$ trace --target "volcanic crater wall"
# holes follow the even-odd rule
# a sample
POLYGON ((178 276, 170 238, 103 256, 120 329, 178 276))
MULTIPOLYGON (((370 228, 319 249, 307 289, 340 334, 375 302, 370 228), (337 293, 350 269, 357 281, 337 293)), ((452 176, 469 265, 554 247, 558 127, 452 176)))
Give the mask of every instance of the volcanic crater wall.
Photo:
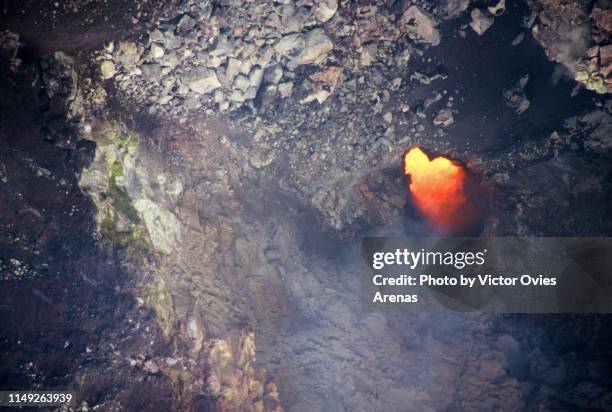
MULTIPOLYGON (((127 325, 106 321, 107 335, 126 338, 92 343, 101 334, 82 328, 86 341, 73 350, 80 363, 65 375, 89 405, 113 409, 136 406, 139 388, 164 395, 152 407, 167 411, 170 403, 182 409, 326 411, 331 410, 400 410, 408 404, 416 410, 515 410, 572 406, 610 409, 607 317, 548 320, 475 314, 400 316, 362 313, 359 301, 358 239, 363 233, 429 233, 420 215, 410 212, 408 181, 401 171, 402 153, 414 145, 461 161, 468 173, 481 175, 495 190, 479 231, 487 235, 606 235, 610 233, 610 130, 612 106, 607 98, 576 90, 581 105, 570 116, 553 120, 554 130, 530 131, 539 114, 530 101, 535 76, 525 78, 522 66, 505 71, 491 104, 516 126, 511 139, 499 132, 485 138, 457 126, 463 116, 481 122, 481 112, 462 103, 478 85, 452 83, 466 68, 443 64, 448 36, 474 45, 489 35, 509 48, 535 45, 530 36, 536 17, 539 25, 554 24, 556 14, 497 2, 324 2, 178 2, 154 17, 139 16, 146 29, 143 38, 118 38, 97 50, 73 56, 58 51, 39 62, 21 61, 19 36, 4 33, 2 45, 8 56, 3 75, 34 87, 49 105, 41 109, 46 149, 72 160, 51 170, 23 160, 37 178, 58 181, 82 198, 88 209, 82 229, 89 241, 70 250, 77 255, 82 247, 114 265, 98 274, 119 273, 127 279, 117 287, 124 293, 127 325), (126 373, 126 383, 114 378, 104 386, 92 378, 103 369, 111 377, 126 373), (565 320, 576 328, 556 335, 553 326, 565 320), (61 166, 73 172, 72 180, 61 183, 61 166), (602 345, 594 349, 584 341, 589 336, 602 345), (508 17, 525 16, 525 24, 508 17)), ((81 264, 76 291, 86 283, 109 302, 91 304, 98 312, 112 306, 111 286, 101 288, 81 264)), ((18 199, 13 180, 19 169, 3 159, 7 198, 18 199)), ((546 85, 541 88, 559 87, 566 94, 564 110, 575 105, 570 96, 574 84, 546 85)), ((557 10, 554 2, 541 3, 542 10, 557 10)))

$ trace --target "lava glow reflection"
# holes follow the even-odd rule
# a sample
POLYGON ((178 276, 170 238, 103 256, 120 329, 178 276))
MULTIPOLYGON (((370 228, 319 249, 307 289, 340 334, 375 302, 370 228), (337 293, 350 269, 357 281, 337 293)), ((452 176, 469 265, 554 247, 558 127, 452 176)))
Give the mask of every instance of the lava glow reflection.
POLYGON ((464 220, 457 214, 466 200, 464 190, 465 171, 460 165, 444 157, 437 157, 432 160, 419 148, 413 148, 404 154, 404 173, 410 176, 410 189, 415 205, 422 215, 433 222, 451 228, 457 226, 457 222, 464 220))

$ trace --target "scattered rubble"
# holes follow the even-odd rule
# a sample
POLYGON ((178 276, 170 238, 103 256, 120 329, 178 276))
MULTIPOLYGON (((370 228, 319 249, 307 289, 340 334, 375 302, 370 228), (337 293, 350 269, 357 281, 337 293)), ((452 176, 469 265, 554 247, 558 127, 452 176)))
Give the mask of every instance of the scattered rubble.
POLYGON ((461 16, 464 11, 468 8, 470 4, 470 0, 441 0, 439 8, 439 14, 445 19, 452 19, 461 16))
MULTIPOLYGON (((338 11, 337 0, 324 0, 313 11, 303 7, 263 4, 253 5, 253 14, 245 13, 238 7, 229 9, 228 19, 236 19, 233 31, 228 33, 219 17, 209 21, 211 7, 191 6, 190 13, 160 23, 149 35, 148 43, 140 44, 124 41, 100 53, 102 79, 109 79, 113 77, 128 99, 152 102, 151 114, 160 110, 176 116, 184 116, 195 109, 203 107, 234 111, 245 105, 251 105, 258 95, 265 95, 267 100, 273 99, 277 91, 283 98, 290 94, 289 86, 294 76, 292 72, 303 66, 323 66, 335 46, 325 28, 310 28, 315 22, 328 23, 338 11)), ((322 92, 318 90, 316 101, 323 102, 322 92)))
POLYGON ((538 23, 534 25, 532 31, 535 38, 541 43, 550 59, 564 65, 576 80, 583 84, 589 89, 601 94, 612 92, 612 62, 609 57, 612 50, 609 45, 612 40, 612 31, 610 25, 612 18, 612 10, 607 0, 599 0, 594 3, 590 11, 584 3, 577 1, 561 2, 533 0, 529 3, 538 16, 538 23))
POLYGON ((519 115, 521 114, 530 107, 530 103, 525 92, 525 88, 529 80, 529 76, 530 75, 526 74, 519 79, 513 86, 503 91, 503 96, 505 99, 508 106, 513 109, 516 114, 519 115))
POLYGON ((453 113, 451 109, 446 108, 441 110, 437 112, 433 120, 433 124, 436 126, 446 127, 449 126, 454 123, 454 118, 453 113))

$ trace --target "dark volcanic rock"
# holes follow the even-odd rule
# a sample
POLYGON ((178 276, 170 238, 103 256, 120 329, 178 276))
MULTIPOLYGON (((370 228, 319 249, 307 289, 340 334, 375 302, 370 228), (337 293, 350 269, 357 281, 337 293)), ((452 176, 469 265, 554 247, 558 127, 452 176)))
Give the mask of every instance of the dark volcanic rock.
POLYGON ((31 50, 48 50, 49 44, 23 48, 22 37, 4 33, 0 45, 10 64, 2 68, 0 167, 0 271, 2 275, 1 380, 26 388, 73 387, 89 410, 239 410, 243 411, 406 410, 487 410, 610 409, 610 319, 605 316, 531 316, 452 313, 419 315, 364 313, 360 301, 359 241, 364 234, 437 235, 412 204, 401 162, 402 153, 413 145, 461 162, 478 192, 478 220, 465 234, 480 236, 607 236, 612 233, 610 187, 612 103, 560 77, 546 57, 564 64, 578 80, 602 93, 609 75, 608 3, 532 1, 533 15, 523 3, 452 1, 433 2, 241 1, 175 1, 124 3, 109 0, 108 4, 126 12, 131 30, 91 37, 89 21, 102 4, 68 2, 42 9, 44 33, 59 34, 53 45, 73 52, 54 50, 42 58, 31 50), (65 41, 75 26, 62 24, 69 16, 83 22, 81 40, 65 41))

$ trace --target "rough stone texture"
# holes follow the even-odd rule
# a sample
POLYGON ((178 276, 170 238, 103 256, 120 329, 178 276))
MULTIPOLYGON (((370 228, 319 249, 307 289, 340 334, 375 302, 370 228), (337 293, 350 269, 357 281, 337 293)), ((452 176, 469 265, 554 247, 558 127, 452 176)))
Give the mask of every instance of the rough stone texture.
POLYGON ((12 72, 16 72, 21 64, 21 60, 18 56, 19 49, 20 47, 19 34, 7 30, 0 33, 0 55, 3 59, 3 63, 8 63, 8 67, 12 72))
POLYGON ((441 16, 445 19, 450 19, 458 17, 468 8, 470 4, 470 0, 443 0, 440 4, 440 12, 441 16))
POLYGON ((102 78, 105 80, 112 78, 115 74, 116 73, 116 69, 114 63, 111 61, 107 60, 103 62, 102 62, 100 66, 100 70, 102 78))
POLYGON ((402 16, 402 20, 406 25, 406 29, 411 33, 415 35, 424 42, 436 47, 440 42, 440 35, 436 27, 436 23, 432 17, 423 11, 417 6, 413 5, 406 10, 402 16))
POLYGON ((485 11, 478 9, 473 9, 471 13, 471 19, 470 26, 479 36, 484 34, 494 23, 494 18, 487 15, 485 11))
POLYGON ((207 94, 220 87, 222 85, 219 81, 215 72, 211 70, 205 69, 198 69, 188 74, 187 78, 183 80, 189 87, 193 91, 199 94, 207 94))
POLYGON ((513 109, 515 113, 519 115, 529 108, 530 103, 525 92, 525 87, 527 86, 529 79, 529 75, 525 75, 518 80, 513 86, 503 91, 503 95, 509 107, 513 109))
POLYGON ((589 89, 602 94, 612 92, 612 78, 610 77, 612 70, 606 56, 607 46, 611 40, 612 33, 608 28, 612 13, 607 0, 601 0, 594 3, 590 11, 586 4, 579 1, 569 1, 539 0, 530 2, 533 9, 538 14, 538 21, 534 26, 532 31, 534 36, 543 46, 549 58, 562 64, 570 71, 575 79, 582 83, 589 89))

